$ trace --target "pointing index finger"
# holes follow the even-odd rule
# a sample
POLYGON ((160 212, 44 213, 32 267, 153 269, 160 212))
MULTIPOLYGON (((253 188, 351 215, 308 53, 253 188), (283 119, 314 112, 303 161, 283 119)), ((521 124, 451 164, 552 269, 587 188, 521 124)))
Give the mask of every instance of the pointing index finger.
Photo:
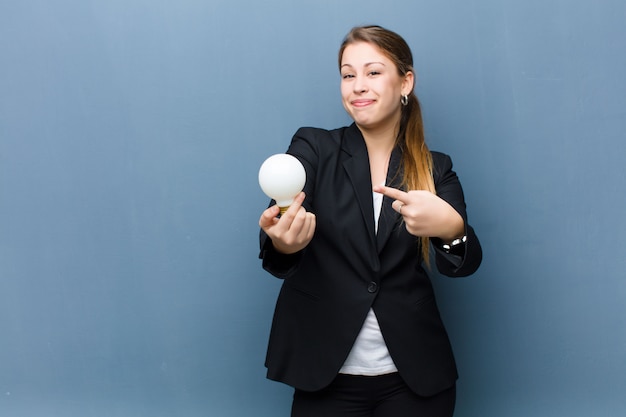
POLYGON ((384 186, 376 186, 372 188, 374 192, 380 193, 392 199, 401 201, 403 203, 408 203, 405 201, 407 193, 398 189, 390 187, 384 186))

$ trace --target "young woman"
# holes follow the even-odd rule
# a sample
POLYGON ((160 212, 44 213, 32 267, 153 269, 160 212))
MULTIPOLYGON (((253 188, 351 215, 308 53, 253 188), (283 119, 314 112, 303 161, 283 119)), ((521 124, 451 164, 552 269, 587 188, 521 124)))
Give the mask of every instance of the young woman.
POLYGON ((354 122, 351 126, 332 130, 301 128, 294 136, 287 152, 301 160, 308 176, 304 190, 283 216, 273 204, 260 217, 262 267, 284 281, 276 305, 266 361, 269 378, 295 387, 292 416, 349 417, 453 416, 457 374, 452 350, 434 298, 434 292, 426 271, 432 257, 440 273, 453 277, 468 276, 477 270, 483 257, 479 240, 468 222, 462 188, 448 155, 430 151, 425 143, 420 106, 414 91, 415 76, 410 48, 398 34, 378 26, 356 27, 346 37, 339 51, 342 102, 354 122))

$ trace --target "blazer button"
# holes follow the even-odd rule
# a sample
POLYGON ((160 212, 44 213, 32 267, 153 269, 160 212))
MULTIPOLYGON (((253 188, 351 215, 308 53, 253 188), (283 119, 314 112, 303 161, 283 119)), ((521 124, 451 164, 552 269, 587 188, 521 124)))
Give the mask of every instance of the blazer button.
POLYGON ((378 287, 377 283, 375 282, 371 282, 368 287, 368 292, 371 293, 375 293, 377 291, 378 287))

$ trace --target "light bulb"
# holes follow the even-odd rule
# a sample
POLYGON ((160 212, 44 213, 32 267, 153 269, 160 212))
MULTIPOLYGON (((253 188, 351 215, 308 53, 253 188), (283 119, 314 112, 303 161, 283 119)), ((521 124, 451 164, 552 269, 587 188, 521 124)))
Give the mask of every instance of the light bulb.
POLYGON ((261 188, 266 195, 275 201, 280 208, 281 214, 285 212, 292 203, 296 195, 300 193, 305 185, 306 177, 305 169, 299 160, 293 156, 288 154, 275 154, 266 159, 261 166, 259 172, 259 183, 261 188))

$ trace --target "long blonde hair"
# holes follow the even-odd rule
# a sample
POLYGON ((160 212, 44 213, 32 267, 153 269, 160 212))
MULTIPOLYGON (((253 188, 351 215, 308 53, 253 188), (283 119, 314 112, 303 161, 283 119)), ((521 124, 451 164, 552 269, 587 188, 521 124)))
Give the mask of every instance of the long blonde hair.
MULTIPOLYGON (((402 151, 402 186, 407 190, 427 190, 436 194, 433 176, 433 165, 431 152, 426 145, 420 103, 413 89, 408 96, 408 104, 402 106, 400 126, 396 142, 402 151)), ((353 28, 346 36, 339 49, 339 67, 341 67, 341 62, 344 50, 348 45, 358 42, 366 42, 377 46, 396 66, 400 76, 404 77, 409 71, 414 73, 412 52, 404 39, 394 32, 379 26, 363 26, 353 28)), ((429 266, 429 237, 420 237, 421 245, 421 251, 424 262, 429 266)))

